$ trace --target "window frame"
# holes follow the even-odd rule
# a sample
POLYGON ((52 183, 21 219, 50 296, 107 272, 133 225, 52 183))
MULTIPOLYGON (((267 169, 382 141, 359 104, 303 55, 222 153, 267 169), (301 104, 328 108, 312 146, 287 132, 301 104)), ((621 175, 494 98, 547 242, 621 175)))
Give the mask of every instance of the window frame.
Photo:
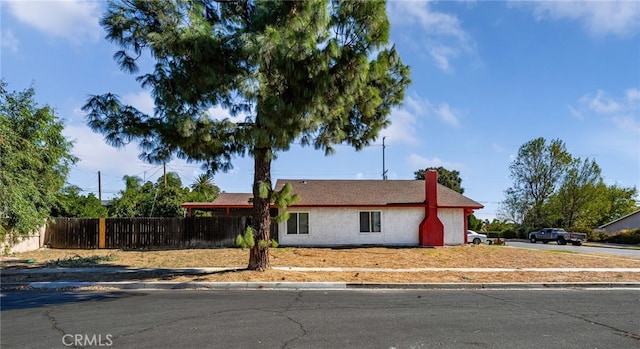
POLYGON ((286 222, 286 235, 291 235, 306 236, 310 235, 310 216, 309 212, 306 212, 302 211, 300 212, 289 212, 289 218, 286 222), (300 233, 300 221, 299 217, 301 214, 306 215, 307 219, 306 224, 306 233, 300 233), (295 215, 296 223, 296 228, 295 232, 291 232, 289 229, 289 221, 294 218, 294 214, 295 215))
POLYGON ((373 210, 367 211, 359 211, 358 219, 359 225, 359 234, 382 234, 382 211, 378 210, 373 210), (362 217, 363 219, 363 214, 367 214, 368 226, 368 231, 363 231, 363 224, 362 217), (374 229, 375 223, 375 217, 376 213, 378 218, 377 231, 374 229))

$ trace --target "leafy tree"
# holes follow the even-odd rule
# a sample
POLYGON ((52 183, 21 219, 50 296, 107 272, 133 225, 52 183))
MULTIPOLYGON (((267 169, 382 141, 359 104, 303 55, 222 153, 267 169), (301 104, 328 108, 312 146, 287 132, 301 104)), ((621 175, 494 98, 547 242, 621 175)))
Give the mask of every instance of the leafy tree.
POLYGON ((488 226, 488 231, 507 232, 509 231, 516 232, 517 228, 517 224, 514 223, 507 220, 502 220, 495 218, 489 223, 487 220, 488 226))
POLYGON ((190 187, 191 189, 191 193, 189 196, 189 201, 196 202, 210 202, 214 200, 220 194, 220 189, 213 183, 211 174, 206 173, 201 173, 190 187))
POLYGON ((182 217, 184 214, 184 210, 180 205, 185 202, 190 189, 182 187, 182 182, 178 174, 172 172, 166 173, 166 186, 164 183, 164 179, 161 177, 157 180, 156 184, 152 186, 152 191, 147 198, 146 207, 149 208, 148 202, 152 202, 150 210, 145 210, 141 213, 145 216, 162 217, 182 217))
POLYGON ((70 168, 77 160, 71 153, 72 143, 66 140, 62 134, 63 124, 49 105, 39 106, 35 99, 35 91, 32 87, 21 92, 7 92, 7 82, 0 81, 0 242, 13 243, 42 227, 56 201, 56 193, 63 187, 70 168))
POLYGON ((604 188, 600 168, 594 160, 590 159, 582 160, 578 158, 571 161, 564 175, 559 188, 550 198, 549 203, 552 208, 551 212, 555 212, 559 216, 555 225, 564 227, 585 226, 589 226, 595 223, 597 207, 602 205, 604 201, 598 200, 601 195, 604 188))
POLYGON ((111 205, 109 209, 109 215, 113 217, 135 217, 140 216, 136 207, 141 200, 142 178, 135 176, 128 176, 126 175, 122 178, 125 182, 125 190, 120 191, 119 195, 111 200, 111 205))
POLYGON ((614 183, 613 185, 607 186, 602 199, 606 203, 595 225, 598 226, 605 224, 640 209, 635 200, 638 194, 637 187, 627 187, 629 188, 622 187, 614 183))
POLYGON ((422 169, 415 172, 414 171, 415 179, 420 180, 425 180, 425 175, 428 170, 436 170, 438 173, 438 183, 447 187, 463 195, 465 189, 461 187, 462 178, 461 180, 460 176, 460 172, 456 170, 450 171, 441 166, 436 168, 434 167, 430 167, 423 170, 422 169))
POLYGON ((528 142, 521 146, 515 159, 510 166, 510 176, 514 182, 512 186, 505 191, 506 197, 502 204, 501 213, 517 222, 529 227, 540 227, 549 224, 548 217, 545 213, 545 204, 549 198, 555 191, 564 175, 567 168, 572 161, 572 157, 568 152, 564 143, 558 139, 553 140, 547 144, 546 140, 541 137, 528 142))
POLYGON ((484 225, 485 227, 484 221, 479 219, 474 216, 476 215, 470 214, 467 219, 468 225, 468 229, 476 231, 480 231, 484 230, 484 225))
POLYGON ((107 208, 103 206, 100 200, 92 193, 85 196, 80 194, 81 190, 78 186, 67 186, 58 193, 58 198, 57 202, 52 209, 50 213, 51 217, 67 217, 90 218, 98 218, 107 217, 108 212, 107 208))
POLYGON ((251 248, 248 268, 256 270, 269 269, 269 254, 265 242, 270 241, 269 206, 274 193, 271 180, 271 162, 278 152, 287 151, 293 141, 312 146, 329 154, 334 152, 333 144, 347 143, 360 150, 376 139, 380 130, 389 124, 388 116, 392 107, 400 104, 409 81, 409 71, 393 47, 389 48, 389 28, 384 1, 344 1, 332 0, 282 1, 193 1, 181 0, 163 1, 129 0, 111 2, 100 24, 107 30, 107 38, 122 48, 114 56, 123 71, 134 74, 139 70, 137 59, 149 53, 156 63, 152 71, 136 77, 143 87, 151 89, 155 104, 154 115, 146 115, 133 107, 122 104, 118 97, 110 93, 90 97, 84 109, 88 114, 88 121, 93 130, 104 134, 109 145, 120 146, 132 140, 139 140, 143 158, 152 163, 166 162, 173 156, 204 163, 203 168, 210 172, 230 169, 232 156, 250 155, 254 158, 253 205, 253 229, 257 243, 251 248), (223 106, 233 115, 244 114, 245 122, 213 119, 207 112, 213 106, 223 106))
POLYGON ((164 176, 159 177, 155 184, 150 181, 143 183, 139 177, 131 176, 124 176, 125 184, 125 190, 120 192, 120 196, 113 199, 110 212, 112 216, 121 217, 179 217, 183 216, 183 210, 181 206, 189 194, 189 188, 182 188, 182 182, 178 174, 170 172, 166 174, 166 185, 164 176))

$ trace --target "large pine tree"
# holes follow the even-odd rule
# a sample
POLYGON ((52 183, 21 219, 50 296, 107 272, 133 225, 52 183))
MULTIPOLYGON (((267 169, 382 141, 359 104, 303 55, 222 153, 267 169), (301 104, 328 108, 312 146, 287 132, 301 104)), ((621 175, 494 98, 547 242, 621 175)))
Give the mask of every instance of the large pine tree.
MULTIPOLYGON (((370 144, 389 123, 388 116, 392 107, 400 104, 409 81, 409 69, 402 62, 395 49, 389 46, 389 28, 384 1, 341 1, 315 0, 295 1, 130 0, 111 2, 101 22, 107 33, 107 38, 122 48, 114 56, 123 71, 136 74, 139 68, 137 59, 150 54, 155 62, 154 70, 136 77, 143 87, 151 89, 155 102, 155 115, 146 115, 133 107, 121 104, 117 96, 109 93, 90 97, 84 109, 93 130, 103 133, 110 144, 118 146, 138 139, 142 152, 141 156, 150 162, 158 163, 169 160, 173 156, 203 163, 209 172, 230 169, 232 156, 250 154, 255 160, 253 192, 253 228, 256 241, 270 241, 269 206, 274 193, 271 180, 271 161, 276 153, 288 150, 293 141, 332 153, 334 144, 346 143, 360 149, 370 144), (246 115, 246 121, 238 123, 212 118, 206 111, 215 106, 223 106, 233 115, 246 115)), ((249 269, 260 270, 269 268, 268 247, 264 244, 255 244, 250 253, 249 269)))

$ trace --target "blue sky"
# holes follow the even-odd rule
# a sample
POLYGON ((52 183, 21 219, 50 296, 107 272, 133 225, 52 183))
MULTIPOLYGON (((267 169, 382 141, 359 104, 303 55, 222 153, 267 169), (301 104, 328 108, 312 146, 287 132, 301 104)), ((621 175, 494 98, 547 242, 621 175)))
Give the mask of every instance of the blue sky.
MULTIPOLYGON (((431 166, 460 171, 465 195, 485 205, 475 216, 491 219, 495 217, 505 189, 511 185, 508 167, 521 144, 535 138, 562 139, 573 156, 594 158, 600 166, 606 183, 640 187, 640 1, 535 1, 531 2, 475 1, 390 1, 387 10, 392 26, 392 39, 406 64, 411 65, 413 82, 403 106, 394 110, 390 117, 393 124, 381 134, 386 137, 386 165, 389 179, 411 179, 415 170, 431 166)), ((38 102, 53 106, 58 116, 66 121, 65 135, 75 141, 73 153, 81 159, 67 181, 97 195, 97 172, 101 170, 103 199, 112 197, 123 188, 122 175, 134 175, 153 180, 162 174, 162 167, 139 162, 135 143, 119 150, 107 146, 100 135, 88 130, 81 108, 90 94, 115 92, 126 102, 151 113, 153 106, 149 94, 138 86, 133 77, 120 72, 112 57, 117 48, 104 39, 105 33, 97 23, 106 4, 102 1, 63 0, 25 1, 3 0, 1 6, 1 45, 0 70, 10 90, 22 90, 34 84, 38 102)), ((338 146, 336 155, 326 157, 319 151, 294 145, 290 151, 279 154, 272 171, 273 178, 340 179, 378 179, 383 175, 381 138, 376 144, 358 153, 348 146, 338 146)), ((236 158, 232 172, 216 174, 213 181, 223 190, 229 192, 249 192, 252 184, 253 164, 251 158, 236 158)), ((167 164, 169 171, 179 172, 184 184, 190 184, 201 171, 198 165, 176 160, 167 164)), ((217 118, 226 116, 224 109, 211 111, 217 118)))

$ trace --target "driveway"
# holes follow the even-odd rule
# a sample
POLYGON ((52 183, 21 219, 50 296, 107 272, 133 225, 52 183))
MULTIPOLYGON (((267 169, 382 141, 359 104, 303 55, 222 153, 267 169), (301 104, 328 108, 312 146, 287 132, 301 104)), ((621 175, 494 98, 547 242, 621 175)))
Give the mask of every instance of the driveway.
POLYGON ((507 245, 512 247, 529 249, 544 250, 555 250, 570 251, 578 253, 591 253, 612 255, 625 257, 638 258, 640 259, 640 249, 615 248, 611 247, 578 246, 569 245, 558 245, 554 242, 549 242, 548 244, 538 243, 532 243, 522 240, 518 241, 514 240, 507 241, 507 245))

